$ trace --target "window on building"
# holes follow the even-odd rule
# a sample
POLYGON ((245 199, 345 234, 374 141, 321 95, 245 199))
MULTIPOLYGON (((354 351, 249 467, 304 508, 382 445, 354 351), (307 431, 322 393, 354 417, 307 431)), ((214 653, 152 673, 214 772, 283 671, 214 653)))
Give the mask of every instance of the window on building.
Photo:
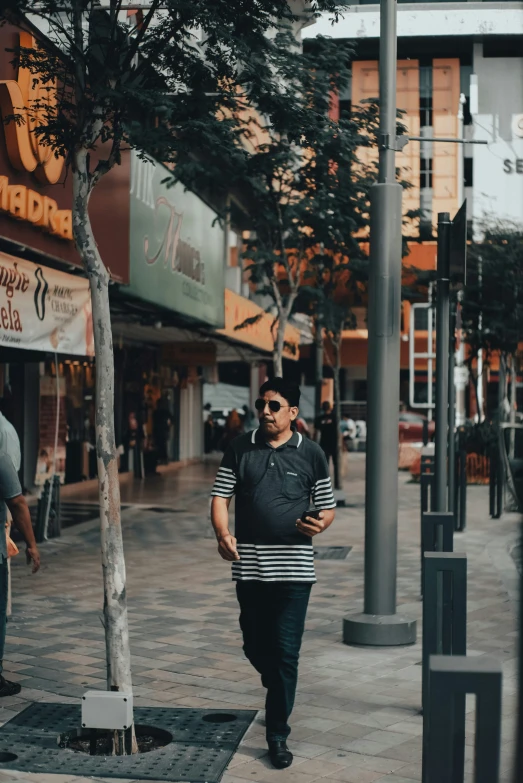
POLYGON ((433 184, 433 160, 421 158, 420 161, 420 188, 432 188, 433 184))
POLYGON ((351 107, 352 103, 350 99, 339 99, 339 110, 340 118, 349 118, 351 113, 351 107))
POLYGON ((432 66, 420 66, 419 72, 420 86, 420 127, 432 126, 433 122, 433 114, 432 95, 433 91, 432 82, 432 66))
POLYGON ((473 158, 469 157, 464 157, 464 187, 473 187, 473 158))

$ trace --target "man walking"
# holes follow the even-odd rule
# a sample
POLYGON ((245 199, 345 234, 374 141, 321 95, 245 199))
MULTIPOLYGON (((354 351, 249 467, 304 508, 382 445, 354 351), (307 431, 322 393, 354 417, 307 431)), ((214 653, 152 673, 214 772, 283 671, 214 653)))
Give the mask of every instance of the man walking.
POLYGON ((285 743, 291 731, 288 723, 294 704, 297 681, 299 654, 311 588, 315 578, 312 537, 326 529, 333 522, 335 505, 326 459, 319 446, 296 431, 294 426, 299 410, 300 389, 297 385, 278 377, 262 385, 256 405, 260 421, 260 428, 236 438, 225 452, 212 493, 212 522, 218 542, 218 551, 223 559, 232 562, 232 577, 236 582, 245 655, 261 675, 262 683, 266 690, 266 734, 271 762, 278 770, 290 766, 294 757, 285 743), (230 532, 228 509, 232 496, 236 494, 235 535, 230 532), (316 511, 315 515, 306 515, 312 497, 316 511))
POLYGON ((27 561, 32 563, 33 574, 40 568, 40 558, 33 532, 30 515, 26 500, 23 495, 17 472, 9 455, 5 450, 0 450, 0 697, 17 695, 21 689, 20 684, 7 681, 3 676, 3 661, 6 632, 6 619, 8 596, 8 565, 5 527, 6 519, 6 503, 12 516, 13 523, 21 531, 27 546, 27 561))
POLYGON ((317 418, 315 422, 315 432, 320 435, 319 442, 327 460, 327 464, 330 465, 330 459, 332 458, 335 474, 335 481, 337 480, 338 462, 338 434, 334 412, 331 403, 325 400, 322 404, 322 413, 317 418))

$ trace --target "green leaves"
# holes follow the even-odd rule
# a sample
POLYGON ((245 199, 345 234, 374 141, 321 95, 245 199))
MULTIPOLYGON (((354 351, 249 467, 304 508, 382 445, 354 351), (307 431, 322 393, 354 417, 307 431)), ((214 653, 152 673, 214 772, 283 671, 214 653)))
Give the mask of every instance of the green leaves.
POLYGON ((463 321, 467 341, 475 354, 481 348, 485 350, 488 356, 495 351, 513 355, 517 354, 519 342, 523 339, 523 226, 502 222, 483 226, 483 240, 469 247, 467 261, 467 285, 464 292, 463 307, 463 321))
MULTIPOLYGON (((152 0, 149 7, 129 16, 118 0, 109 7, 86 0, 5 0, 0 11, 0 19, 21 20, 29 13, 37 26, 48 31, 35 48, 19 50, 16 54, 19 64, 28 68, 41 86, 53 80, 58 85, 56 110, 41 100, 31 108, 40 117, 38 136, 66 156, 67 165, 74 165, 75 151, 81 148, 93 149, 105 141, 111 141, 114 153, 98 167, 94 162, 89 172, 94 186, 99 174, 118 162, 120 145, 131 145, 167 163, 180 164, 176 175, 192 187, 225 193, 224 179, 233 181, 241 151, 242 113, 246 100, 260 109, 269 121, 280 112, 288 90, 274 78, 282 61, 284 44, 289 46, 291 25, 299 23, 285 0, 152 0), (282 31, 275 37, 266 34, 278 26, 282 31)), ((335 9, 333 1, 313 2, 309 13, 335 9)))

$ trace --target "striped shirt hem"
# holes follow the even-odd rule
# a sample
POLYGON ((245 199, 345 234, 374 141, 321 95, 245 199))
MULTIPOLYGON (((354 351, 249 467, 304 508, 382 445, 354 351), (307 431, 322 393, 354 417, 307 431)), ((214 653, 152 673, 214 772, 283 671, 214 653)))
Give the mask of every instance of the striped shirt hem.
POLYGON ((316 579, 314 564, 314 551, 312 546, 238 544, 237 548, 241 559, 232 564, 232 580, 237 581, 253 581, 276 582, 285 581, 314 583, 316 579))

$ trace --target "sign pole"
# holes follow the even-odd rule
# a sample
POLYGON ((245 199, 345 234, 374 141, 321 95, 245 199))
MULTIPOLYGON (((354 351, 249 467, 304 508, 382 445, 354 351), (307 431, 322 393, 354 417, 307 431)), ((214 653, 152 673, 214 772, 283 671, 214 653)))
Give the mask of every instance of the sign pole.
POLYGON ((450 325, 450 333, 448 363, 449 394, 448 421, 448 510, 453 513, 455 509, 456 485, 455 477, 456 465, 456 444, 455 440, 456 408, 455 367, 456 356, 455 358, 456 313, 451 304, 450 325))
POLYGON ((436 343, 436 411, 435 444, 435 511, 443 512, 447 511, 447 446, 449 387, 449 363, 448 359, 449 345, 450 308, 449 303, 450 273, 450 238, 451 226, 450 213, 438 213, 437 279, 436 343))
POLYGON ((398 431, 399 409, 402 229, 402 186, 396 182, 395 159, 396 140, 397 0, 380 0, 380 59, 379 63, 380 93, 379 172, 378 182, 371 190, 370 268, 368 329, 369 337, 366 471, 364 612, 344 619, 343 638, 346 644, 389 646, 410 644, 416 641, 416 621, 396 615, 397 520, 398 476, 398 431))

